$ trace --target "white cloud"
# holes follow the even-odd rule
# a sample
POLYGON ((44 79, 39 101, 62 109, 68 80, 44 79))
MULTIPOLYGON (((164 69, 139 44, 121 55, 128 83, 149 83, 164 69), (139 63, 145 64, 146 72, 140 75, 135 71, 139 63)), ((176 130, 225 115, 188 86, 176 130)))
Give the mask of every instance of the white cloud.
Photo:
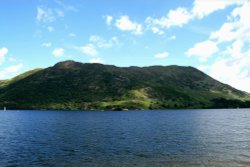
POLYGON ((23 64, 16 64, 18 65, 11 66, 4 69, 0 71, 0 79, 5 79, 10 78, 16 73, 23 67, 23 64))
POLYGON ((185 8, 178 8, 174 10, 170 10, 166 16, 162 16, 161 18, 157 18, 147 17, 145 22, 151 30, 155 33, 161 32, 162 35, 163 33, 163 29, 169 28, 175 26, 181 27, 185 24, 189 22, 190 19, 192 19, 192 17, 188 10, 185 8))
POLYGON ((50 23, 56 21, 57 18, 65 16, 64 15, 64 14, 62 10, 49 8, 42 7, 38 7, 37 9, 37 13, 36 20, 39 24, 40 22, 42 23, 50 23))
POLYGON ((228 7, 229 6, 236 5, 240 5, 247 1, 248 0, 194 0, 194 2, 192 8, 190 9, 182 7, 179 7, 173 10, 170 10, 166 15, 159 18, 155 18, 149 17, 146 18, 145 23, 147 24, 147 28, 152 30, 154 34, 155 33, 161 32, 162 34, 163 29, 167 29, 175 26, 180 27, 188 23, 192 20, 197 19, 201 19, 217 11, 222 10, 228 7))
POLYGON ((7 53, 8 53, 8 49, 6 48, 1 48, 0 51, 0 65, 4 60, 4 58, 7 53))
POLYGON ((50 42, 46 43, 43 43, 42 46, 47 47, 51 47, 52 45, 52 43, 50 42))
POLYGON ((237 34, 232 31, 235 29, 235 25, 231 23, 226 23, 219 29, 221 30, 216 31, 212 33, 211 32, 210 38, 213 39, 218 39, 219 42, 231 41, 235 38, 237 34))
POLYGON ((199 70, 204 71, 208 70, 209 68, 209 66, 205 65, 199 65, 198 68, 199 70))
MULTIPOLYGON (((147 30, 151 30, 154 34, 162 35, 165 33, 164 30, 175 26, 180 27, 188 23, 192 20, 199 19, 201 19, 217 11, 226 9, 227 7, 235 5, 241 5, 248 1, 249 0, 194 0, 193 4, 191 8, 179 7, 178 8, 169 10, 165 16, 162 16, 158 18, 154 18, 150 16, 146 18, 145 22, 145 26, 147 30)), ((130 31, 134 34, 138 35, 143 34, 143 25, 136 22, 131 21, 129 17, 130 16, 124 15, 115 21, 115 26, 119 29, 123 31, 130 31)), ((108 15, 104 17, 107 25, 111 25, 113 20, 113 16, 108 15)))
MULTIPOLYGON (((250 12, 250 1, 246 1, 241 5, 236 7, 228 18, 228 20, 216 31, 210 34, 210 40, 214 40, 217 45, 220 44, 221 48, 220 49, 219 55, 223 55, 223 57, 218 57, 215 62, 207 66, 206 71, 214 78, 224 83, 226 83, 238 89, 250 92, 250 86, 249 88, 250 82, 250 24, 249 20, 250 12)), ((212 49, 209 46, 208 49, 212 49)), ((241 1, 237 1, 240 3, 241 1)))
POLYGON ((212 33, 211 32, 210 38, 213 39, 218 40, 218 42, 228 42, 239 39, 243 41, 250 41, 250 24, 249 20, 250 12, 250 2, 246 2, 241 6, 234 9, 230 17, 229 18, 228 22, 226 22, 222 25, 220 29, 212 33))
POLYGON ((117 37, 113 36, 110 40, 114 43, 112 44, 116 44, 116 45, 120 44, 120 43, 117 37))
POLYGON ((148 17, 146 20, 146 23, 156 26, 158 26, 162 28, 169 28, 173 26, 177 26, 181 27, 182 25, 187 23, 191 18, 191 16, 187 9, 183 8, 178 8, 175 10, 170 10, 167 15, 162 17, 158 19, 153 19, 152 17, 148 17))
POLYGON ((100 36, 96 35, 93 35, 89 37, 89 43, 81 47, 75 47, 76 49, 81 51, 86 55, 90 56, 94 56, 98 55, 98 49, 108 49, 114 46, 119 44, 119 41, 117 37, 113 37, 108 40, 105 39, 100 36))
POLYGON ((216 79, 220 81, 228 84, 238 89, 250 92, 250 86, 249 88, 250 82, 250 66, 249 68, 250 60, 250 50, 247 52, 243 54, 245 55, 241 58, 236 58, 232 57, 220 59, 213 63, 210 67, 210 69, 209 74, 216 79))
POLYGON ((88 61, 91 63, 98 63, 103 64, 105 62, 100 58, 93 58, 88 61))
POLYGON ((157 27, 151 27, 152 32, 155 34, 161 35, 165 34, 165 32, 157 27))
POLYGON ((163 52, 159 53, 153 56, 158 59, 162 59, 168 57, 169 55, 169 53, 167 52, 163 52))
MULTIPOLYGON (((150 30, 155 34, 163 35, 165 33, 164 30, 175 26, 180 27, 188 23, 192 20, 197 19, 201 19, 217 11, 222 10, 223 10, 228 7, 234 5, 241 5, 248 1, 249 0, 194 0, 192 7, 190 9, 183 7, 179 7, 175 9, 169 10, 165 16, 162 16, 158 18, 148 17, 146 18, 145 22, 147 30, 150 30)), ((137 35, 142 34, 143 26, 142 24, 139 24, 130 20, 129 16, 125 15, 120 17, 120 18, 116 20, 115 25, 118 28, 123 31, 130 31, 137 35)), ((104 16, 107 25, 111 25, 113 18, 112 16, 104 16)))
POLYGON ((67 11, 78 12, 78 9, 74 6, 70 5, 66 5, 65 2, 64 4, 62 0, 55 0, 56 3, 60 5, 63 9, 67 11))
POLYGON ((119 29, 123 31, 129 31, 136 35, 140 35, 143 34, 142 29, 142 25, 135 22, 132 22, 129 17, 130 16, 125 15, 123 16, 122 16, 118 19, 116 21, 115 26, 119 29))
POLYGON ((208 40, 200 43, 198 43, 196 44, 186 52, 186 55, 190 57, 193 56, 198 56, 200 60, 201 61, 205 61, 211 56, 220 50, 219 49, 217 46, 217 43, 209 40, 208 40))
MULTIPOLYGON (((210 65, 203 66, 199 66, 198 68, 206 71, 214 78, 224 83, 226 83, 238 89, 250 92, 250 65, 250 24, 249 20, 250 12, 250 1, 245 1, 245 3, 241 3, 244 1, 227 1, 227 5, 230 4, 238 4, 233 11, 224 24, 216 31, 211 33, 208 41, 216 41, 210 44, 212 46, 204 47, 202 50, 202 46, 195 48, 198 50, 194 51, 190 50, 189 54, 191 55, 195 53, 203 54, 205 59, 218 50, 217 46, 220 45, 220 52, 218 52, 218 56, 215 62, 210 65)), ((223 6, 220 7, 223 8, 223 6)))
POLYGON ((112 24, 113 18, 112 16, 108 15, 106 16, 104 16, 104 20, 105 18, 106 25, 110 26, 112 24))
POLYGON ((176 36, 174 35, 171 36, 167 39, 171 40, 175 40, 176 38, 176 36))
POLYGON ((54 9, 54 10, 57 15, 57 16, 62 17, 64 17, 64 12, 62 10, 58 9, 54 9))
POLYGON ((242 4, 242 3, 247 0, 195 0, 191 12, 194 18, 195 17, 196 17, 200 19, 213 13, 219 10, 222 10, 231 5, 237 5, 242 4))
POLYGON ((76 37, 76 34, 74 33, 69 33, 68 36, 72 38, 76 37))
POLYGON ((48 26, 47 29, 49 32, 54 32, 55 30, 52 26, 48 26))
POLYGON ((42 22, 47 23, 55 21, 55 16, 54 18, 53 10, 49 8, 48 9, 44 9, 40 7, 38 7, 37 10, 37 15, 36 19, 38 22, 42 22))
POLYGON ((87 45, 80 47, 81 51, 85 54, 91 56, 96 56, 98 53, 94 45, 92 44, 87 44, 87 45))
POLYGON ((242 52, 243 46, 244 48, 244 44, 241 40, 237 40, 231 45, 233 46, 228 46, 226 51, 225 53, 232 56, 232 57, 236 58, 240 58, 244 56, 242 52))
POLYGON ((94 44, 99 48, 107 48, 105 49, 113 47, 113 45, 118 44, 119 42, 117 38, 118 37, 113 37, 109 40, 106 40, 101 37, 96 35, 92 35, 91 37, 90 35, 89 41, 94 44))
POLYGON ((64 54, 64 49, 62 48, 55 48, 52 52, 52 54, 56 57, 62 57, 64 54))

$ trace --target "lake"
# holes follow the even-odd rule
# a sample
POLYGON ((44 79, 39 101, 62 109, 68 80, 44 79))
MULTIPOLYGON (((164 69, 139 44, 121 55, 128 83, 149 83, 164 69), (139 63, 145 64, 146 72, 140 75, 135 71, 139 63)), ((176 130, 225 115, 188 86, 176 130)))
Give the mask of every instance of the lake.
POLYGON ((87 166, 91 167, 96 166, 168 166, 226 166, 224 167, 250 166, 250 109, 237 109, 235 110, 176 110, 154 111, 79 111, 0 111, 0 166, 66 166, 68 167, 87 166))

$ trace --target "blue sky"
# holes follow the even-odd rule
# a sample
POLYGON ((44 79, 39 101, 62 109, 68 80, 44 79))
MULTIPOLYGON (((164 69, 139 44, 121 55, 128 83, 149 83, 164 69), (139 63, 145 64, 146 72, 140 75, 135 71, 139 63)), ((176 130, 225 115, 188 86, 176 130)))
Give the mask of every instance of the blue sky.
POLYGON ((169 65, 173 64, 196 67, 218 80, 231 85, 239 89, 250 92, 250 47, 250 4, 250 0, 177 0, 173 1, 163 0, 107 0, 103 1, 97 0, 30 0, 26 3, 16 0, 2 0, 0 8, 0 79, 7 79, 28 70, 40 67, 44 68, 51 66, 60 61, 73 60, 85 63, 90 62, 96 62, 121 66, 136 66, 169 65))

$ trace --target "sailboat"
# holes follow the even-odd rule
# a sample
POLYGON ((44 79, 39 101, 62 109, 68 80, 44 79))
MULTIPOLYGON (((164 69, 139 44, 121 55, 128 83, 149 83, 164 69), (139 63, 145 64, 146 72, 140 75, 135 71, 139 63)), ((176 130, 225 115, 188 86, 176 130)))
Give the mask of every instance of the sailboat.
POLYGON ((4 105, 4 111, 6 111, 6 107, 4 105))

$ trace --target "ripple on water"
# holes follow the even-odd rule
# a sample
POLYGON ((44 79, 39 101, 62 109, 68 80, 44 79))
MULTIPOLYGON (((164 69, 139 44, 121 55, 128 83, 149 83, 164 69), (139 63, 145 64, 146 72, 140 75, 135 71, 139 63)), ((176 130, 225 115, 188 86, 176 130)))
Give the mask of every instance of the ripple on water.
POLYGON ((112 112, 93 112, 41 111, 10 111, 1 113, 0 122, 0 166, 110 166, 224 166, 228 167, 243 166, 250 166, 250 112, 246 110, 192 110, 188 111, 177 110, 175 111, 156 111, 112 112))

